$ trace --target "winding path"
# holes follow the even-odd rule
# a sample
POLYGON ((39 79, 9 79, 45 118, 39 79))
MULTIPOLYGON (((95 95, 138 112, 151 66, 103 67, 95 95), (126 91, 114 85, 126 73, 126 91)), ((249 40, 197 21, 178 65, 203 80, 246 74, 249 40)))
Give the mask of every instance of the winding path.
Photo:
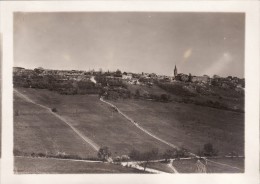
POLYGON ((38 103, 34 101, 27 96, 21 93, 15 89, 14 88, 14 92, 21 98, 27 101, 28 102, 41 107, 45 109, 54 116, 59 119, 71 128, 81 139, 87 143, 96 151, 98 151, 100 147, 101 146, 99 146, 92 140, 85 136, 78 130, 68 121, 63 117, 56 113, 52 112, 52 109, 48 107, 38 103))

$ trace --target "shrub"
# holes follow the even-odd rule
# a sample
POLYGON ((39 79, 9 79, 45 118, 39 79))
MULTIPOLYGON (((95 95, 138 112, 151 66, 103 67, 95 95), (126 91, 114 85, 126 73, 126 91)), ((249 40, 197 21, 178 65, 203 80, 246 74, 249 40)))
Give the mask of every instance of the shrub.
POLYGON ((188 153, 187 149, 183 148, 181 148, 177 150, 175 156, 177 158, 181 158, 188 157, 188 153))
POLYGON ((98 158, 99 158, 104 161, 108 159, 111 155, 111 153, 108 147, 104 146, 105 147, 101 147, 98 152, 98 158))
POLYGON ((140 93, 139 89, 136 89, 135 93, 135 97, 138 98, 140 97, 140 93))
POLYGON ((141 155, 140 151, 133 149, 129 154, 130 158, 133 160, 140 160, 141 159, 141 155))
POLYGON ((56 108, 52 108, 52 110, 51 108, 52 112, 58 112, 56 108))
POLYGON ((168 102, 170 99, 170 95, 165 94, 161 94, 160 99, 162 102, 168 102))
POLYGON ((165 163, 166 162, 169 160, 167 159, 174 158, 177 152, 177 150, 175 149, 168 149, 170 150, 166 150, 163 155, 163 158, 165 159, 165 163))
POLYGON ((206 143, 205 145, 204 143, 203 152, 204 156, 217 156, 218 155, 218 151, 215 149, 214 149, 212 144, 210 143, 206 143))

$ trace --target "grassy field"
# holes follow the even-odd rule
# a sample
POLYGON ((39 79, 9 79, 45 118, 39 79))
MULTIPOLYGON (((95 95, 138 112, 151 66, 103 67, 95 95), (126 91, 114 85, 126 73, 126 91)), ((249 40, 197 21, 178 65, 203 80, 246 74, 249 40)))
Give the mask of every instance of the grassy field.
POLYGON ((19 157, 14 160, 15 165, 14 169, 15 173, 22 174, 70 174, 77 173, 75 174, 86 173, 139 173, 143 173, 145 172, 132 168, 127 168, 120 165, 111 164, 107 163, 91 163, 74 161, 64 160, 57 160, 41 158, 42 159, 36 158, 21 158, 19 157))
POLYGON ((45 153, 50 155, 54 155, 60 152, 64 152, 69 155, 77 155, 84 158, 89 157, 96 157, 96 153, 88 144, 83 141, 65 124, 60 120, 53 116, 46 110, 36 105, 26 102, 20 98, 15 95, 14 98, 14 112, 18 110, 18 114, 14 115, 14 145, 15 155, 19 155, 35 153, 45 153))
MULTIPOLYGON (((211 142, 215 149, 219 150, 219 155, 225 155, 232 151, 236 151, 240 155, 244 155, 244 113, 240 113, 201 106, 174 102, 166 103, 142 100, 127 99, 123 100, 111 101, 114 104, 122 111, 136 121, 141 126, 158 137, 167 141, 179 147, 183 147, 194 153, 203 148, 204 144, 211 142)), ((97 95, 61 95, 55 92, 45 90, 26 88, 17 88, 18 91, 24 94, 34 101, 50 108, 56 108, 58 114, 65 118, 78 130, 87 137, 94 141, 98 146, 108 146, 112 153, 112 157, 120 156, 124 154, 128 154, 132 149, 136 149, 142 152, 150 150, 157 147, 162 154, 169 146, 144 133, 106 104, 100 101, 97 95)), ((23 155, 23 153, 41 153, 56 154, 59 152, 64 152, 69 155, 76 155, 85 158, 92 158, 97 156, 97 152, 92 149, 89 144, 86 143, 67 125, 45 109, 34 104, 30 103, 19 97, 14 92, 14 145, 15 155, 23 155)), ((180 172, 196 172, 195 165, 190 161, 175 161, 176 169, 180 172)), ((229 170, 225 167, 212 163, 208 163, 208 172, 241 172, 233 169, 229 170)), ((16 163, 16 167, 19 171, 24 172, 30 171, 33 166, 20 164, 26 161, 22 159, 16 163)), ((169 172, 167 164, 158 163, 160 164, 151 164, 151 168, 169 172)), ((228 163, 233 166, 239 167, 243 169, 243 164, 239 161, 231 161, 227 159, 221 163, 228 163)), ((46 161, 39 161, 38 165, 43 164, 44 168, 46 161)), ((87 170, 83 171, 75 170, 78 172, 93 172, 87 170)), ((64 169, 63 173, 73 172, 64 169)), ((34 159, 31 163, 38 163, 34 159)))
POLYGON ((146 85, 140 86, 142 85, 137 85, 127 84, 127 87, 129 91, 133 94, 135 94, 137 89, 138 91, 139 89, 140 95, 151 94, 157 95, 166 94, 173 96, 174 95, 172 95, 166 91, 155 85, 149 87, 146 85))
MULTIPOLYGON (((174 173, 170 167, 168 167, 166 163, 156 162, 150 162, 149 164, 148 162, 147 168, 150 168, 161 171, 168 173, 174 173)), ((143 167, 144 167, 144 164, 139 164, 143 167)))
MULTIPOLYGON (((169 149, 169 146, 159 142, 153 138, 145 134, 117 113, 113 112, 111 108, 99 100, 97 95, 78 95, 72 96, 60 95, 57 93, 46 90, 23 88, 18 89, 18 90, 32 99, 37 102, 45 105, 51 108, 55 107, 58 111, 57 113, 64 117, 76 128, 81 131, 81 133, 88 137, 100 146, 108 146, 112 152, 112 156, 116 156, 129 153, 134 148, 142 151, 146 151, 154 148, 158 148, 161 150, 169 149)), ((68 147, 75 142, 67 133, 61 131, 70 131, 70 129, 64 125, 57 119, 40 108, 25 102, 18 97, 15 97, 14 108, 19 110, 20 115, 15 117, 15 148, 24 150, 31 151, 37 147, 43 151, 41 144, 50 144, 44 147, 47 151, 53 149, 52 140, 48 140, 53 135, 59 136, 60 142, 56 142, 56 146, 66 147, 67 143, 65 140, 67 139, 71 140, 70 144, 68 147), (60 131, 52 134, 50 131, 60 131), (46 127, 48 126, 53 126, 50 128, 46 127), (60 127, 64 127, 64 129, 60 129, 60 127)), ((89 147, 84 145, 77 147, 80 151, 78 152, 88 153, 89 147)), ((77 137, 77 135, 73 135, 72 137, 77 137)), ((93 156, 92 152, 89 156, 93 156)))
POLYGON ((184 147, 195 153, 197 153, 199 149, 202 149, 204 144, 211 142, 216 149, 218 150, 220 155, 225 155, 232 151, 235 151, 242 155, 244 154, 244 113, 240 113, 195 105, 191 104, 178 103, 174 102, 166 103, 141 100, 135 100, 132 99, 128 100, 124 100, 112 101, 119 109, 132 118, 140 125, 159 137, 180 147, 184 147))
POLYGON ((173 161, 173 165, 179 173, 195 173, 197 172, 197 168, 195 164, 196 164, 196 160, 192 159, 194 160, 185 160, 173 161))
POLYGON ((244 172, 244 158, 221 158, 219 159, 210 159, 210 161, 214 161, 212 162, 208 162, 207 164, 208 168, 208 172, 211 173, 235 173, 239 172, 240 173, 244 172), (240 168, 238 169, 232 168, 222 165, 221 165, 214 163, 215 162, 231 165, 229 166, 240 168))
MULTIPOLYGON (((219 159, 209 159, 215 162, 231 165, 232 167, 227 166, 219 164, 218 164, 208 161, 206 165, 206 172, 209 173, 243 173, 244 163, 244 159, 240 158, 232 159, 228 159, 223 158, 219 159), (231 168, 233 167, 237 167, 237 165, 239 165, 239 169, 231 168)), ((196 164, 197 160, 193 159, 191 160, 177 160, 173 161, 173 165, 177 170, 180 173, 198 173, 196 164)), ((201 161, 203 162, 204 165, 205 163, 205 161, 201 161)))

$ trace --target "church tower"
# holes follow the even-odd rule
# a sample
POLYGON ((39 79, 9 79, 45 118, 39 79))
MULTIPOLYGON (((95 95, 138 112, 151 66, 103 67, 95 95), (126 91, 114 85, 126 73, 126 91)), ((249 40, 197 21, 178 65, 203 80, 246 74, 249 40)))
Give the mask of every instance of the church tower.
POLYGON ((176 65, 175 64, 174 73, 174 77, 178 76, 176 75, 178 74, 176 65))

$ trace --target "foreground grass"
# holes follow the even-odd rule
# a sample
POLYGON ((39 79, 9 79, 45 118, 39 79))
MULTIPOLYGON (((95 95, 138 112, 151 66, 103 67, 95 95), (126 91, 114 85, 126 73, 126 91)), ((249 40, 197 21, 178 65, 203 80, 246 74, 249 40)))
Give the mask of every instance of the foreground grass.
POLYGON ((96 173, 145 173, 143 172, 133 168, 129 168, 118 165, 106 163, 99 163, 83 162, 79 161, 61 160, 50 159, 40 158, 30 158, 22 157, 24 158, 18 157, 17 159, 17 156, 14 160, 14 164, 15 164, 14 170, 16 174, 69 174, 96 173))
MULTIPOLYGON (((167 165, 167 163, 155 162, 150 162, 149 164, 148 162, 147 168, 149 168, 161 171, 168 173, 174 173, 167 165)), ((139 165, 141 165, 142 166, 143 168, 145 164, 143 163, 139 165)))
MULTIPOLYGON (((222 158, 218 159, 209 159, 209 160, 230 165, 230 166, 221 165, 219 164, 208 161, 206 165, 206 163, 203 159, 201 162, 206 166, 206 172, 209 173, 243 173, 244 171, 244 159, 242 158, 233 158, 235 159, 227 158, 222 158), (239 169, 233 168, 231 167, 237 167, 237 165, 239 169)), ((177 160, 173 161, 173 165, 177 170, 180 173, 198 173, 196 164, 197 160, 196 159, 192 159, 190 160, 177 160)))

